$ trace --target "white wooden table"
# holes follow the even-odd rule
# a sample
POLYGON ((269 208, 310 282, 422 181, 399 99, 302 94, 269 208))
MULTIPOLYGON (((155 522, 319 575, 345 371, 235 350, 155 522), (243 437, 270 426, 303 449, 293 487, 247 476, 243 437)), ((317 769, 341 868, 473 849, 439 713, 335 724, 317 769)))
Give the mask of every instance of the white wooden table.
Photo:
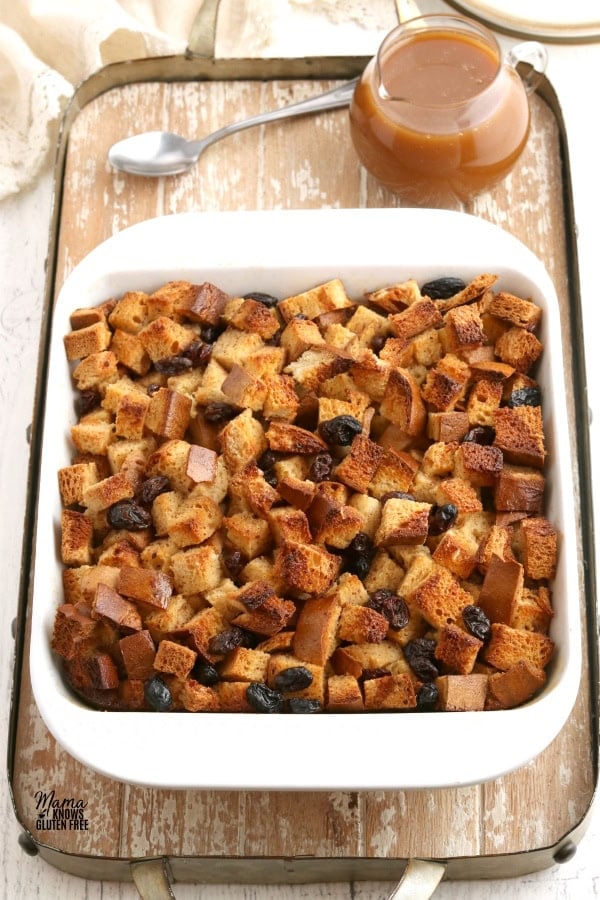
MULTIPOLYGON (((0 455, 3 514, 0 518, 0 540, 4 594, 0 609, 0 720, 6 735, 10 705, 13 643, 10 626, 16 612, 22 537, 22 511, 25 498, 28 450, 26 431, 31 418, 39 336, 52 187, 51 175, 46 173, 32 191, 0 204, 0 408, 3 436, 0 455)), ((600 68, 600 44, 582 48, 552 47, 550 76, 561 100, 567 122, 579 237, 580 266, 583 292, 589 385, 599 384, 599 357, 596 347, 600 324, 595 273, 597 262, 596 206, 600 203, 600 177, 592 165, 595 142, 589 138, 588 115, 580 102, 582 76, 598 79, 600 68)), ((2 874, 0 897, 17 900, 38 897, 67 899, 84 897, 127 900, 138 896, 133 885, 85 881, 63 874, 38 859, 26 856, 17 843, 19 828, 12 809, 6 778, 1 781, 0 831, 2 874)), ((600 811, 596 810, 574 858, 567 863, 521 879, 501 882, 442 883, 435 897, 485 900, 555 898, 591 898, 600 895, 600 861, 597 850, 600 833, 600 811)), ((274 887, 176 885, 178 900, 298 900, 302 898, 331 898, 337 900, 383 900, 392 885, 366 883, 274 887)), ((592 425, 592 448, 598 448, 600 413, 592 425)), ((596 516, 600 515, 598 477, 594 489, 596 516)), ((290 53, 314 52, 313 47, 304 51, 296 45, 290 53)))

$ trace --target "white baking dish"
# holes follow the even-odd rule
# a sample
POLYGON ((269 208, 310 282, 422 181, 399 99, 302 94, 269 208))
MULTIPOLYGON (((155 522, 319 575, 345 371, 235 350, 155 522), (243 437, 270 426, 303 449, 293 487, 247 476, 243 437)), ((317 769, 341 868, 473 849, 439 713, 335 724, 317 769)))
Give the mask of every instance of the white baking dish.
POLYGON ((553 286, 540 261, 514 237, 476 217, 445 211, 399 209, 186 213, 150 220, 121 232, 94 250, 69 276, 57 300, 52 321, 36 540, 30 675, 41 716, 58 742, 79 761, 113 778, 133 783, 174 788, 273 789, 370 789, 423 788, 466 784, 494 778, 528 762, 550 743, 566 721, 577 694, 580 672, 580 619, 573 497, 574 491, 567 419, 558 303, 553 286), (531 298, 545 309, 540 336, 545 348, 539 371, 548 450, 546 514, 561 532, 559 567, 553 589, 555 612, 551 634, 557 645, 544 692, 523 707, 505 711, 452 713, 281 715, 100 712, 86 707, 67 689, 49 645, 55 611, 61 600, 61 566, 58 553, 60 509, 56 470, 70 463, 69 426, 74 422, 73 391, 63 345, 71 311, 135 289, 151 291, 170 279, 209 280, 232 294, 258 290, 284 297, 339 275, 350 296, 411 277, 421 282, 451 273, 467 279, 484 271, 499 274, 498 287, 531 298))

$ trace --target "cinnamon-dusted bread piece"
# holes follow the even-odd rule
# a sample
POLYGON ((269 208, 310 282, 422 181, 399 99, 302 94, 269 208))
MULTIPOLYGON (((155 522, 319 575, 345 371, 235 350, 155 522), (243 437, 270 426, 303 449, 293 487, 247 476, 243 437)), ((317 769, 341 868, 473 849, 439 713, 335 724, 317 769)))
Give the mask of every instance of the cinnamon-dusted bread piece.
POLYGON ((500 473, 494 491, 494 500, 496 508, 499 512, 505 512, 516 513, 520 512, 531 513, 540 513, 542 508, 545 485, 545 478, 539 470, 522 466, 513 466, 506 463, 500 473))
POLYGON ((435 658, 448 669, 461 675, 467 675, 471 673, 475 664, 478 654, 483 645, 483 642, 456 625, 450 624, 442 629, 435 651, 435 658))
POLYGON ((384 616, 375 610, 363 605, 348 604, 343 607, 340 616, 338 630, 338 636, 340 640, 352 643, 378 643, 386 638, 389 627, 389 622, 384 616))
POLYGON ((305 601, 299 613, 293 643, 293 648, 295 656, 304 661, 323 667, 331 657, 337 645, 337 628, 342 609, 338 598, 334 595, 324 597, 314 598, 305 601))
POLYGON ((154 662, 154 670, 182 678, 187 677, 193 668, 197 655, 194 651, 178 643, 164 639, 159 643, 154 662))
POLYGON ((351 302, 347 295, 342 282, 338 277, 300 294, 288 297, 278 303, 278 310, 287 323, 297 315, 304 315, 309 319, 313 319, 325 312, 351 306, 351 302))
POLYGON ((74 510, 64 509, 61 515, 61 558, 64 565, 77 566, 86 565, 92 563, 92 548, 93 526, 92 520, 85 514, 74 510))
POLYGON ((351 445, 350 452, 336 468, 334 477, 354 490, 366 492, 373 477, 384 455, 384 451, 380 446, 363 434, 359 434, 354 437, 351 445))
POLYGON ((428 534, 430 504, 407 499, 391 498, 383 506, 380 524, 375 535, 374 542, 377 547, 388 547, 398 544, 407 545, 424 544, 428 534))
POLYGON ((377 678, 367 679, 363 683, 366 710, 395 710, 414 709, 417 704, 416 696, 412 679, 409 674, 396 674, 377 678))
POLYGON ((521 631, 502 623, 492 623, 490 640, 482 652, 484 660, 498 669, 506 670, 523 659, 527 660, 534 666, 544 669, 552 657, 555 643, 547 636, 534 632, 521 631))
POLYGON ((527 373, 542 353, 542 345, 535 335, 524 329, 516 326, 511 328, 495 342, 495 351, 501 360, 520 372, 527 373))
POLYGON ((521 596, 524 580, 523 566, 514 559, 503 559, 493 554, 487 567, 482 587, 479 596, 478 604, 486 614, 491 622, 510 623, 517 603, 521 596))
POLYGON ((442 316, 434 302, 428 298, 423 298, 415 301, 403 311, 389 317, 389 322, 393 332, 396 337, 407 341, 432 327, 442 326, 443 322, 442 316))
POLYGON ((291 542, 285 542, 275 550, 275 577, 279 579, 291 589, 311 594, 321 594, 331 587, 340 570, 341 560, 337 555, 330 553, 324 548, 318 545, 303 544, 291 542))
POLYGON ((435 683, 438 690, 438 709, 449 712, 472 711, 479 711, 485 708, 488 678, 487 674, 471 674, 467 675, 443 675, 436 679, 435 683))
POLYGON ((480 346, 484 343, 486 336, 478 309, 475 305, 464 305, 449 310, 444 317, 443 343, 447 352, 459 354, 480 346))
POLYGON ((327 679, 327 694, 326 707, 329 712, 358 712, 364 710, 364 701, 358 680, 353 675, 330 675, 327 679))
POLYGON ((386 384, 380 408, 380 414, 396 425, 409 435, 414 436, 422 432, 426 421, 426 411, 418 384, 408 369, 396 368, 390 371, 386 384))
POLYGON ((493 421, 495 433, 494 446, 501 450, 506 461, 511 464, 542 468, 545 460, 544 430, 541 409, 533 406, 521 406, 513 408, 503 407, 498 409, 494 412, 493 421))
POLYGON ((78 360, 107 350, 111 341, 111 332, 103 318, 98 322, 76 329, 63 337, 67 360, 78 360))
POLYGON ((493 295, 487 308, 488 313, 514 326, 520 327, 530 331, 535 331, 540 323, 542 311, 538 305, 529 300, 523 299, 508 292, 499 291, 493 295))
POLYGON ((558 549, 558 533, 552 524, 544 517, 531 517, 523 519, 520 523, 520 538, 524 565, 526 577, 536 580, 552 580, 556 572, 558 549))
POLYGON ((520 705, 530 699, 542 688, 546 681, 545 671, 525 659, 516 663, 504 672, 493 673, 488 679, 487 694, 485 709, 510 709, 520 705))

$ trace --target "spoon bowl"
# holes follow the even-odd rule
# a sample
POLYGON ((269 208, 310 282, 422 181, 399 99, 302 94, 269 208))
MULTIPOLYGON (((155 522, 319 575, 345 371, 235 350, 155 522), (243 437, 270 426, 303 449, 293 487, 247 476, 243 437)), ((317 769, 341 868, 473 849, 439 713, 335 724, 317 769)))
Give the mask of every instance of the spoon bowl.
POLYGON ((227 125, 200 140, 192 141, 171 132, 153 131, 133 135, 114 144, 108 154, 109 163, 116 169, 137 176, 156 177, 180 174, 191 168, 210 145, 238 131, 277 120, 338 108, 349 105, 358 79, 353 80, 319 95, 227 125))

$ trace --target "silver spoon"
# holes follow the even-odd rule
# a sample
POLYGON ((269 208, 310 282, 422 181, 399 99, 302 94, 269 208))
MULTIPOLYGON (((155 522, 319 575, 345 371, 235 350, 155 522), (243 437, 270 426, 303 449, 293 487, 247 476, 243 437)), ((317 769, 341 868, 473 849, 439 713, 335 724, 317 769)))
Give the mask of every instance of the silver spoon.
POLYGON ((137 134, 116 143, 109 149, 108 158, 113 167, 130 174, 154 177, 183 173, 196 163, 201 154, 212 144, 238 131, 277 120, 342 107, 349 104, 358 79, 355 79, 322 94, 230 124, 197 141, 191 141, 171 132, 155 131, 137 134))

